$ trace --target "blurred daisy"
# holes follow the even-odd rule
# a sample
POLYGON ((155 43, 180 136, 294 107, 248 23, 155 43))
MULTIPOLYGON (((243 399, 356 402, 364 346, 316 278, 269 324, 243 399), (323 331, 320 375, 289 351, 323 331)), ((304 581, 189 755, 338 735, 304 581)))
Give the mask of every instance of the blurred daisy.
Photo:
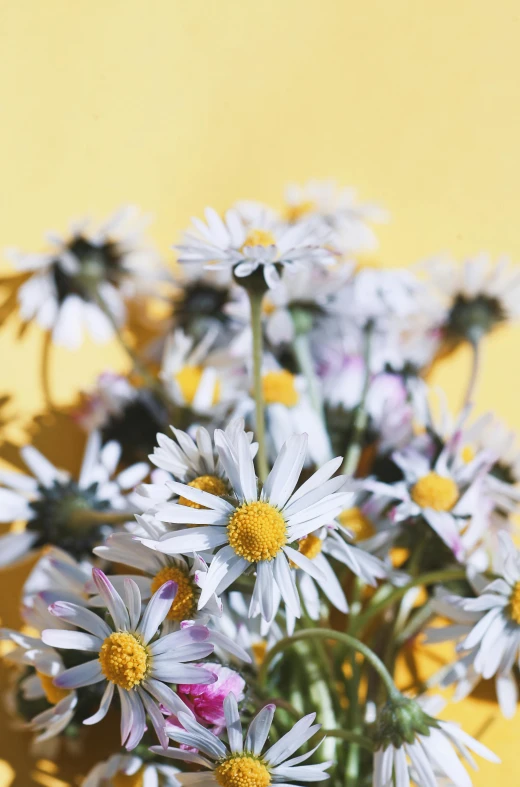
POLYGON ((484 613, 465 638, 460 642, 460 651, 475 651, 473 663, 474 670, 486 680, 497 674, 497 692, 500 704, 508 717, 514 713, 518 697, 518 689, 514 669, 520 659, 520 555, 509 535, 503 532, 499 537, 503 569, 497 578, 481 589, 477 597, 465 599, 461 604, 462 610, 468 613, 484 613))
POLYGON ((481 530, 480 519, 483 515, 480 504, 483 479, 490 465, 489 457, 481 452, 469 464, 461 465, 455 461, 459 436, 456 432, 454 439, 446 444, 435 460, 420 451, 412 448, 392 454, 392 459, 402 472, 405 480, 390 484, 369 480, 364 483, 366 489, 376 494, 399 501, 389 516, 396 522, 413 523, 420 516, 452 551, 457 560, 463 561, 474 544, 481 530))
POLYGON ((224 591, 242 574, 255 567, 257 575, 250 609, 252 618, 259 613, 270 622, 274 613, 274 587, 276 583, 284 601, 296 617, 300 617, 300 606, 291 575, 289 560, 318 579, 323 576, 311 560, 289 545, 336 517, 349 495, 341 492, 345 484, 345 477, 331 478, 342 462, 341 458, 331 460, 313 475, 293 494, 305 460, 307 445, 307 435, 292 436, 284 445, 260 493, 248 439, 242 431, 234 447, 222 431, 215 430, 215 443, 228 478, 233 497, 223 498, 174 481, 170 486, 182 498, 197 504, 198 509, 169 502, 158 508, 155 516, 163 522, 196 526, 166 534, 158 541, 144 540, 146 545, 170 555, 190 554, 194 551, 219 549, 212 560, 198 604, 201 609, 211 593, 224 591))
POLYGON ((316 241, 316 231, 304 224, 288 227, 279 221, 273 220, 272 213, 259 206, 257 210, 249 211, 247 219, 236 209, 228 209, 223 220, 212 207, 205 210, 206 223, 199 219, 192 219, 195 229, 185 233, 182 244, 176 246, 180 252, 179 263, 203 263, 213 269, 230 269, 238 279, 247 278, 260 268, 268 288, 276 286, 279 281, 279 269, 283 266, 298 263, 331 263, 334 258, 333 253, 316 241))
POLYGON ((117 443, 111 442, 102 447, 99 432, 94 432, 89 437, 78 479, 74 480, 68 472, 56 469, 33 445, 21 448, 21 457, 34 476, 24 475, 16 472, 0 471, 0 516, 0 522, 27 521, 26 529, 20 532, 11 532, 0 537, 0 566, 8 565, 25 556, 33 549, 50 544, 59 546, 76 557, 90 555, 91 548, 110 532, 109 524, 114 514, 127 511, 130 520, 135 509, 131 490, 150 472, 147 463, 134 464, 116 475, 121 450, 117 443), (89 512, 96 521, 86 524, 74 524, 74 517, 88 516, 89 512), (107 520, 102 520, 106 512, 107 520))
POLYGON ((96 230, 88 230, 88 221, 77 221, 71 225, 69 238, 65 238, 56 233, 48 233, 47 237, 53 248, 47 253, 27 253, 11 250, 9 256, 19 271, 31 273, 30 277, 18 290, 21 318, 25 323, 35 319, 43 328, 52 332, 53 342, 76 350, 82 343, 84 329, 98 342, 108 341, 114 333, 113 321, 120 325, 125 319, 125 298, 143 293, 143 287, 150 289, 150 281, 158 276, 157 256, 142 239, 143 230, 148 220, 139 217, 136 207, 126 207, 119 210, 96 230))
POLYGON ((238 397, 243 378, 243 374, 237 362, 226 353, 217 351, 211 352, 211 348, 217 337, 218 330, 210 329, 196 345, 193 338, 186 335, 181 329, 177 329, 166 341, 160 376, 175 403, 181 407, 190 408, 195 414, 210 416, 223 411, 238 397))
POLYGON ((95 765, 81 783, 81 787, 104 787, 108 784, 121 785, 125 784, 129 787, 180 787, 180 783, 177 778, 179 772, 177 768, 156 763, 146 762, 134 755, 116 754, 95 765))
POLYGON ((159 629, 171 608, 177 587, 175 582, 168 581, 157 590, 141 614, 141 594, 135 582, 129 579, 125 582, 124 601, 105 575, 99 569, 93 569, 93 579, 113 622, 113 629, 101 618, 88 609, 65 602, 57 602, 49 608, 55 616, 72 622, 84 632, 47 629, 41 633, 44 643, 53 647, 97 654, 97 658, 67 669, 54 679, 54 686, 63 689, 73 689, 107 681, 98 712, 82 723, 91 725, 99 722, 106 716, 117 686, 121 707, 121 740, 128 750, 135 748, 145 734, 147 714, 162 745, 166 748, 167 742, 164 730, 164 719, 159 706, 163 706, 172 714, 188 708, 167 683, 209 683, 215 680, 212 674, 185 663, 203 658, 213 652, 213 646, 207 642, 208 630, 204 627, 196 626, 156 638, 159 629))
POLYGON ((500 324, 517 319, 520 315, 520 266, 512 265, 507 258, 502 258, 493 264, 489 255, 482 253, 474 258, 467 260, 460 264, 445 260, 433 260, 425 264, 433 282, 439 289, 448 308, 446 323, 446 331, 448 338, 455 340, 466 340, 475 343, 500 324))
POLYGON ((19 689, 24 700, 28 703, 43 700, 50 706, 33 717, 28 723, 28 728, 38 734, 35 739, 36 743, 51 739, 62 733, 73 719, 77 705, 77 696, 75 691, 56 687, 53 680, 64 672, 65 668, 60 655, 55 649, 44 644, 41 639, 8 629, 0 629, 0 640, 9 640, 17 646, 5 655, 6 660, 17 665, 31 668, 30 673, 19 682, 19 689))
POLYGON ((158 747, 151 747, 154 753, 202 766, 208 770, 207 774, 201 773, 181 774, 182 785, 220 785, 224 787, 235 787, 242 784, 248 787, 266 787, 274 783, 294 784, 327 780, 330 776, 325 770, 333 763, 327 762, 309 765, 300 765, 316 751, 317 746, 305 754, 292 758, 292 754, 318 732, 321 726, 313 723, 316 713, 309 714, 296 723, 291 730, 263 753, 264 748, 270 729, 275 709, 275 705, 266 705, 253 719, 244 738, 236 699, 231 692, 223 703, 229 743, 229 748, 216 736, 185 713, 179 714, 179 720, 185 729, 170 726, 167 730, 170 738, 184 745, 198 749, 197 753, 186 749, 168 748, 165 752, 158 747))
POLYGON ((310 181, 303 186, 293 185, 288 186, 285 196, 286 207, 285 216, 292 225, 308 221, 313 227, 322 225, 330 231, 330 243, 344 255, 374 251, 378 245, 377 237, 369 224, 384 222, 389 218, 387 212, 378 206, 366 203, 357 203, 355 190, 351 188, 339 189, 333 181, 310 181))
POLYGON ((457 754, 476 770, 476 765, 470 753, 472 751, 490 762, 499 763, 499 758, 485 746, 463 731, 458 724, 433 718, 441 711, 445 703, 440 697, 429 697, 411 701, 403 697, 399 705, 389 702, 380 713, 379 724, 379 744, 374 755, 373 787, 410 787, 411 782, 419 787, 434 787, 447 781, 457 787, 471 787, 471 779, 458 758, 457 754))

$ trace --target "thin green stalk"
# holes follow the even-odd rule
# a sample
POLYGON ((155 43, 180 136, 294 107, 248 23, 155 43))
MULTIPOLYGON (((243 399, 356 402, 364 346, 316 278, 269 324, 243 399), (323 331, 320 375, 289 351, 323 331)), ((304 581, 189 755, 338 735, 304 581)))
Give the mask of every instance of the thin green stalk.
POLYGON ((472 352, 471 369, 463 405, 465 407, 473 402, 480 365, 480 341, 476 339, 469 342, 472 352))
POLYGON ((355 744, 372 752, 374 751, 374 745, 372 740, 366 736, 357 733, 350 730, 334 729, 322 729, 319 734, 325 736, 338 738, 346 741, 350 743, 355 744))
POLYGON ((251 308, 251 322, 253 338, 252 352, 253 356, 253 387, 255 402, 256 424, 256 436, 258 444, 257 463, 258 474, 260 481, 264 483, 268 474, 265 433, 265 410, 262 380, 263 340, 262 317, 262 307, 263 293, 248 290, 251 308))
POLYGON ((357 469, 361 455, 363 439, 368 421, 368 415, 365 405, 370 383, 370 357, 373 326, 370 321, 365 328, 364 341, 364 379, 362 392, 360 401, 356 409, 353 422, 352 433, 350 442, 346 452, 344 461, 341 472, 346 475, 354 475, 357 469))
POLYGON ((391 676, 380 658, 362 642, 350 635, 327 628, 315 628, 304 630, 279 640, 267 653, 258 674, 258 684, 261 688, 266 681, 269 665, 276 656, 295 643, 302 640, 323 639, 334 640, 347 647, 359 651, 379 674, 385 686, 390 697, 400 696, 391 676))
POLYGON ((69 521, 73 528, 82 529, 87 529, 99 524, 123 524, 134 519, 135 512, 128 511, 124 512, 119 512, 111 511, 105 512, 97 510, 87 509, 79 509, 74 511, 70 514, 69 521))
POLYGON ((431 572, 415 578, 406 585, 395 589, 385 597, 376 603, 369 606, 354 622, 353 631, 357 633, 373 618, 398 601, 405 595, 407 591, 414 587, 421 586, 427 586, 444 582, 462 579, 466 579, 466 572, 464 568, 456 568, 452 569, 447 569, 431 572))

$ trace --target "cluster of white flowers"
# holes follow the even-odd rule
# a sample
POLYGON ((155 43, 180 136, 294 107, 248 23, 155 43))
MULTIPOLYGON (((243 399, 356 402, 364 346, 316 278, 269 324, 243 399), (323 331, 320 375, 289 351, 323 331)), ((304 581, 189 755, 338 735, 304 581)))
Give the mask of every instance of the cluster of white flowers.
POLYGON ((210 207, 179 240, 179 262, 173 270, 160 262, 127 208, 92 233, 84 222, 73 224, 69 238, 50 236, 51 252, 11 255, 23 276, 16 276, 21 320, 37 322, 56 342, 78 350, 84 325, 97 342, 117 337, 134 363, 128 378, 108 369, 66 414, 87 433, 84 460, 78 476, 57 468, 32 446, 22 447, 21 458, 32 474, 0 471, 0 567, 37 556, 23 589, 21 630, 0 629, 7 661, 14 666, 9 706, 39 742, 53 739, 82 745, 86 726, 119 719, 122 749, 93 764, 82 785, 281 787, 328 780, 335 786, 399 787, 472 784, 458 756, 474 767, 470 751, 495 762, 499 758, 453 723, 436 719, 440 698, 418 686, 415 695, 401 693, 394 680, 396 655, 401 645, 425 630, 429 642, 453 641, 454 658, 427 686, 455 686, 454 700, 467 696, 481 679, 495 677, 499 706, 508 718, 516 712, 520 658, 520 555, 512 539, 520 501, 520 453, 513 434, 490 414, 475 420, 471 412, 481 343, 491 331, 520 315, 520 268, 482 256, 461 264, 433 260, 405 270, 374 266, 377 239, 372 225, 387 218, 379 207, 357 203, 355 192, 316 182, 289 188, 281 212, 255 202, 240 202, 221 215, 210 207), (465 341, 472 349, 473 367, 460 413, 454 418, 424 380, 427 371, 465 341), (145 307, 148 344, 136 343, 126 316, 136 300, 145 307))

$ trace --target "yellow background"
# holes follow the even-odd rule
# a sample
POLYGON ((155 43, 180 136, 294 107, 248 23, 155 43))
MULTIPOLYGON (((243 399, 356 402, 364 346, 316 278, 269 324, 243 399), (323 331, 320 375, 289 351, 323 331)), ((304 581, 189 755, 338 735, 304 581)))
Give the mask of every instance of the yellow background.
MULTIPOLYGON (((39 250, 44 229, 65 229, 69 218, 87 213, 101 218, 123 202, 134 202, 157 216, 151 234, 165 255, 191 216, 210 203, 220 210, 239 197, 279 202, 285 182, 333 176, 341 183, 358 186, 362 198, 381 201, 392 213, 392 223, 381 230, 381 262, 388 265, 407 264, 443 250, 460 256, 484 249, 520 260, 519 208, 520 204, 520 9, 516 0, 362 0, 140 0, 1 0, 0 245, 39 250)), ((0 411, 4 427, 3 457, 13 458, 10 442, 19 443, 29 431, 63 465, 77 458, 68 437, 48 439, 53 417, 30 420, 43 409, 39 364, 42 336, 34 326, 19 343, 13 319, 0 333, 0 393, 13 396, 0 411)), ((483 694, 448 711, 504 758, 501 768, 483 763, 474 784, 517 784, 516 758, 520 719, 506 724, 483 694)), ((478 411, 493 407, 514 427, 520 427, 517 389, 519 328, 500 332, 489 342, 477 395, 478 411)), ((66 403, 78 388, 90 385, 101 369, 126 363, 115 346, 98 350, 89 345, 75 355, 58 349, 52 356, 53 393, 58 403, 66 403)), ((32 784, 26 736, 5 731, 0 736, 0 784, 21 786, 32 784)), ((5 625, 17 624, 16 599, 26 567, 0 575, 0 614, 5 625)), ((456 405, 468 370, 468 357, 463 353, 443 364, 436 376, 456 405)), ((49 784, 49 776, 40 772, 39 783, 49 784)))

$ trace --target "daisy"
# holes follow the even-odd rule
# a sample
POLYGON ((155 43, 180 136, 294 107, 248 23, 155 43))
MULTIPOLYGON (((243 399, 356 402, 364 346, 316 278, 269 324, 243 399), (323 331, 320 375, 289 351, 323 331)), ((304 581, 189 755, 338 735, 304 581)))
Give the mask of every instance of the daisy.
POLYGON ((43 552, 30 573, 23 587, 23 599, 25 607, 33 605, 36 598, 40 598, 48 605, 56 601, 68 601, 84 606, 88 605, 88 595, 86 591, 86 584, 92 575, 92 563, 85 559, 78 561, 62 549, 54 546, 48 546, 43 552))
POLYGON ((228 353, 215 351, 210 352, 218 334, 218 329, 210 329, 196 345, 193 338, 188 336, 180 329, 176 329, 166 342, 160 375, 173 401, 180 407, 189 408, 198 415, 211 416, 226 410, 239 394, 244 377, 235 359, 231 358, 228 353))
POLYGON ((291 185, 287 188, 285 198, 287 220, 294 225, 305 221, 318 226, 324 225, 331 233, 330 243, 344 255, 374 251, 378 245, 377 237, 369 224, 384 222, 389 218, 387 212, 376 205, 365 203, 357 203, 355 190, 351 188, 339 189, 333 181, 310 181, 303 186, 291 185))
POLYGON ((331 263, 335 256, 327 249, 317 243, 316 230, 304 224, 288 227, 278 220, 273 220, 272 214, 261 206, 249 212, 247 217, 237 209, 228 209, 223 220, 214 209, 208 207, 205 212, 206 222, 193 218, 194 229, 185 233, 182 244, 178 245, 180 263, 202 263, 214 270, 232 270, 235 277, 244 280, 260 269, 268 287, 275 287, 279 281, 279 269, 283 266, 299 263, 331 263))
POLYGON ((215 680, 212 674, 184 663, 203 658, 213 652, 213 646, 208 643, 208 631, 205 627, 197 626, 156 638, 157 633, 171 607, 177 589, 176 582, 168 581, 157 590, 141 614, 141 594, 135 582, 129 579, 125 582, 124 601, 105 575, 99 569, 93 569, 93 579, 113 622, 113 628, 92 611, 68 602, 56 602, 49 608, 53 615, 71 622, 84 632, 47 629, 42 632, 42 641, 49 646, 97 654, 96 658, 65 670, 54 681, 54 685, 63 689, 75 689, 106 681, 106 687, 97 713, 85 720, 84 724, 94 724, 102 720, 108 711, 117 686, 121 707, 121 740, 128 750, 135 748, 145 734, 147 714, 162 745, 168 745, 164 730, 164 720, 159 706, 163 706, 172 714, 188 708, 167 683, 209 683, 215 680))
POLYGON ((448 310, 445 328, 447 337, 456 341, 465 340, 476 343, 485 335, 501 324, 517 319, 520 315, 520 266, 511 265, 507 258, 502 258, 493 264, 489 255, 483 253, 458 265, 452 261, 436 259, 425 264, 433 282, 440 290, 448 310))
POLYGON ((154 753, 202 766, 207 772, 183 774, 179 778, 183 785, 197 784, 203 787, 214 785, 225 787, 237 787, 242 784, 251 787, 266 787, 275 783, 294 784, 327 780, 330 776, 325 770, 333 763, 327 762, 309 765, 300 765, 316 751, 317 746, 305 754, 290 758, 293 753, 319 731, 321 725, 313 723, 316 714, 312 713, 304 717, 293 726, 291 730, 263 753, 275 710, 275 705, 266 705, 253 719, 244 738, 236 697, 230 692, 223 703, 229 743, 228 747, 216 736, 185 713, 179 714, 179 719, 185 729, 169 726, 167 730, 169 737, 185 746, 193 747, 199 751, 195 753, 187 749, 169 748, 165 751, 156 746, 151 749, 154 753))
POLYGON ((60 655, 55 649, 44 644, 41 639, 8 629, 0 629, 0 640, 9 640, 17 646, 5 655, 7 661, 30 669, 29 674, 20 681, 19 689, 24 700, 29 703, 43 700, 50 706, 36 715, 28 722, 28 728, 36 733, 35 744, 59 736, 73 720, 77 704, 77 695, 75 691, 59 688, 54 684, 54 679, 64 672, 65 668, 60 655))
POLYGON ((485 746, 463 731, 456 723, 432 718, 443 709, 444 701, 439 697, 430 697, 415 701, 402 697, 402 701, 397 707, 395 700, 384 707, 379 717, 378 742, 374 757, 373 787, 409 787, 412 782, 419 787, 433 787, 447 780, 456 787, 471 787, 471 779, 458 758, 457 753, 472 767, 476 769, 470 750, 491 762, 500 763, 499 758, 485 746))
POLYGON ((151 762, 146 762, 134 755, 114 754, 106 760, 96 764, 81 783, 81 787, 104 787, 108 784, 127 784, 136 787, 181 787, 178 778, 179 770, 174 767, 151 762))
POLYGON ((467 613, 484 613, 461 642, 459 648, 461 652, 474 652, 473 666, 476 673, 487 679, 497 675, 496 685, 499 702, 507 717, 514 713, 518 697, 517 681, 513 670, 520 660, 520 554, 509 535, 502 532, 499 537, 501 557, 503 569, 495 580, 481 588, 476 598, 468 598, 461 602, 462 610, 467 613))
POLYGON ((232 496, 225 498, 176 482, 170 484, 173 491, 186 500, 198 504, 198 508, 172 503, 159 506, 155 516, 162 522, 197 526, 165 534, 159 541, 143 540, 147 546, 169 555, 186 554, 202 550, 217 550, 212 560, 198 604, 202 608, 211 592, 223 592, 241 575, 254 568, 257 575, 249 614, 254 617, 259 611, 268 622, 274 615, 274 588, 276 583, 286 605, 290 607, 296 617, 300 617, 300 604, 294 588, 289 566, 290 560, 316 578, 322 578, 322 574, 309 559, 289 545, 333 519, 341 511, 348 496, 340 491, 345 485, 345 477, 331 477, 341 465, 341 458, 329 461, 294 493, 305 459, 307 447, 307 435, 292 436, 284 445, 260 493, 248 439, 243 431, 239 434, 235 445, 231 444, 224 432, 215 430, 215 443, 232 491, 232 496))
MULTIPOLYGON (((321 574, 321 578, 314 578, 308 573, 299 569, 295 564, 292 564, 294 584, 308 615, 311 620, 319 620, 322 610, 322 605, 319 591, 339 611, 346 614, 349 608, 345 594, 330 562, 330 558, 334 558, 346 566, 365 583, 375 587, 378 579, 386 577, 388 573, 383 563, 377 558, 361 549, 347 543, 338 532, 329 527, 323 527, 298 541, 298 551, 312 561, 321 574)), ((286 613, 287 632, 290 636, 294 631, 296 619, 288 607, 286 613)), ((277 599, 276 608, 280 600, 280 595, 276 593, 277 599)))
POLYGON ((369 480, 363 485, 371 492, 399 501, 390 514, 393 521, 411 524, 420 520, 424 520, 451 550, 458 561, 462 561, 474 546, 481 529, 480 520, 483 514, 480 505, 483 479, 490 466, 489 457, 481 452, 469 464, 461 465, 456 460, 456 450, 460 435, 456 432, 454 438, 446 444, 436 458, 429 456, 413 447, 392 454, 392 459, 402 472, 404 479, 393 484, 388 484, 369 480))
POLYGON ((34 319, 46 330, 52 331, 53 342, 76 350, 82 343, 84 328, 96 342, 106 342, 112 337, 114 330, 113 323, 122 324, 125 317, 125 298, 140 294, 154 278, 154 267, 157 272, 157 256, 142 239, 143 219, 139 219, 137 208, 125 207, 118 211, 96 230, 88 230, 88 220, 72 223, 68 239, 50 232, 47 237, 53 248, 49 252, 38 254, 11 250, 10 257, 18 270, 29 273, 30 277, 18 290, 21 318, 25 323, 34 319))
POLYGON ((120 446, 113 441, 102 446, 99 432, 94 432, 89 437, 79 475, 76 481, 68 472, 56 469, 33 445, 21 449, 21 457, 34 476, 24 475, 16 472, 0 471, 0 516, 0 522, 26 521, 26 528, 22 532, 14 531, 0 537, 0 566, 9 565, 30 553, 33 549, 50 544, 60 546, 76 557, 89 556, 91 548, 110 532, 109 524, 117 514, 128 512, 128 520, 136 509, 131 491, 150 472, 147 463, 138 463, 116 474, 121 452, 120 446), (93 522, 89 522, 88 529, 79 522, 79 517, 87 516, 91 512, 93 522), (105 511, 108 519, 103 521, 105 511))

